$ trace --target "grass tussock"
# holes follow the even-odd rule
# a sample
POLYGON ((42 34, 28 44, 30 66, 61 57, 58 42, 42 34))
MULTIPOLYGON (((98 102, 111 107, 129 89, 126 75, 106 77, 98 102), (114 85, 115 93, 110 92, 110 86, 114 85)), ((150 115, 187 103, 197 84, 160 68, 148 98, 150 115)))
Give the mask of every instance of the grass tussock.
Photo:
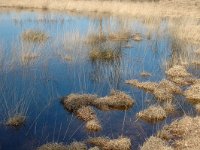
POLYGON ((167 113, 166 112, 161 106, 157 105, 153 105, 148 108, 136 114, 136 116, 140 119, 144 120, 148 122, 156 123, 156 122, 164 120, 167 116, 167 113))
POLYGON ((89 150, 100 150, 100 148, 99 148, 97 146, 89 148, 89 150))
POLYGON ((68 147, 67 146, 62 144, 63 143, 48 143, 46 144, 45 144, 37 148, 37 150, 68 150, 68 147))
POLYGON ((73 142, 67 147, 68 149, 69 150, 87 150, 87 147, 85 143, 79 142, 73 142))
POLYGON ((172 102, 168 102, 164 103, 163 107, 165 111, 167 114, 171 114, 175 112, 176 111, 176 107, 173 103, 172 105, 172 102))
POLYGON ((200 83, 197 82, 197 83, 189 87, 184 93, 185 96, 188 101, 192 103, 196 104, 200 103, 200 83))
POLYGON ((22 38, 24 41, 33 42, 43 42, 47 41, 48 37, 49 36, 45 33, 41 31, 29 30, 27 31, 26 31, 22 34, 22 38))
POLYGON ((195 107, 196 110, 199 114, 200 112, 200 104, 196 104, 195 107))
POLYGON ((126 110, 132 107, 134 103, 134 101, 130 96, 123 92, 119 91, 111 91, 110 95, 108 96, 96 99, 94 105, 95 106, 99 109, 102 110, 126 110))
POLYGON ((6 125, 9 126, 11 126, 16 127, 21 126, 25 123, 26 117, 21 115, 15 115, 15 116, 8 118, 7 122, 6 120, 6 125))
POLYGON ((110 33, 108 37, 108 40, 115 41, 128 41, 131 37, 131 32, 120 32, 116 33, 110 33))
POLYGON ((141 150, 173 150, 173 148, 167 145, 167 143, 161 139, 157 137, 152 136, 148 139, 147 140, 140 149, 141 150))
POLYGON ((92 132, 97 132, 102 130, 101 124, 100 123, 97 119, 92 119, 94 120, 87 121, 85 127, 87 131, 92 132))
POLYGON ((97 138, 92 138, 88 140, 88 143, 92 145, 94 145, 100 147, 100 149, 107 150, 130 150, 131 148, 131 140, 129 138, 125 137, 120 137, 116 139, 111 139, 104 137, 95 137, 97 138))
POLYGON ((142 41, 142 39, 143 39, 141 34, 139 33, 135 33, 137 34, 132 35, 132 39, 137 42, 142 41))
POLYGON ((91 44, 96 44, 104 42, 106 42, 107 38, 104 34, 91 34, 87 36, 86 43, 91 44))
POLYGON ((137 80, 128 80, 124 82, 127 84, 131 84, 129 85, 136 87, 140 89, 142 89, 148 92, 153 92, 154 90, 158 85, 158 83, 152 82, 140 82, 137 80))
POLYGON ((76 111, 76 116, 80 119, 84 121, 88 121, 93 120, 97 118, 95 112, 92 107, 88 106, 84 106, 80 108, 76 111))
POLYGON ((172 101, 173 97, 173 94, 181 94, 182 92, 182 90, 177 86, 173 83, 168 80, 163 80, 158 83, 154 82, 140 82, 137 80, 129 80, 124 83, 126 83, 136 87, 140 89, 142 89, 148 92, 150 92, 155 95, 156 98, 161 101, 172 101))
POLYGON ((92 61, 101 60, 108 61, 112 61, 116 59, 120 58, 120 53, 116 51, 111 49, 105 50, 93 49, 93 50, 89 52, 89 57, 92 61))
POLYGON ((61 99, 63 100, 61 101, 66 109, 71 112, 75 112, 80 108, 84 106, 88 106, 93 104, 95 99, 98 97, 96 95, 84 94, 71 94, 67 96, 61 99))

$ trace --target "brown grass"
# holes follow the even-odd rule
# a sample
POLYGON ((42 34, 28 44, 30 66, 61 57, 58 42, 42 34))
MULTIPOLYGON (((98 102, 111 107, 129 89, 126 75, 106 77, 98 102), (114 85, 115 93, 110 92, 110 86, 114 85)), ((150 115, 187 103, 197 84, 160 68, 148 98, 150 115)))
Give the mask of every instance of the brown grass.
POLYGON ((38 54, 34 52, 24 52, 26 53, 22 53, 21 60, 22 64, 26 65, 27 64, 28 64, 39 57, 39 54, 38 54))
POLYGON ((67 96, 61 99, 63 100, 61 101, 66 109, 71 112, 75 112, 80 108, 84 106, 88 106, 93 104, 95 99, 98 97, 96 95, 84 94, 71 94, 67 96))
POLYGON ((105 97, 99 98, 95 100, 94 106, 98 108, 98 109, 105 110, 126 110, 132 107, 134 103, 134 101, 130 96, 123 92, 119 91, 111 91, 110 95, 105 97))
POLYGON ((143 40, 141 39, 143 39, 141 34, 139 33, 137 33, 131 36, 133 37, 131 37, 134 41, 138 42, 143 40))
POLYGON ((165 111, 167 114, 171 114, 175 112, 176 111, 176 107, 173 103, 172 105, 172 102, 168 102, 164 103, 163 107, 165 111))
POLYGON ((174 66, 167 71, 166 72, 167 75, 171 77, 186 77, 191 76, 191 74, 187 72, 186 68, 184 66, 176 65, 174 66))
POLYGON ((69 150, 87 150, 87 147, 85 143, 79 142, 73 142, 67 147, 68 149, 69 150))
POLYGON ((25 116, 18 115, 8 118, 7 122, 6 120, 6 125, 16 127, 23 125, 25 123, 26 117, 25 116))
POLYGON ((148 77, 151 76, 151 73, 144 71, 140 73, 140 76, 144 77, 148 77))
POLYGON ((102 128, 100 122, 96 119, 92 119, 94 120, 87 121, 86 125, 85 126, 86 130, 90 132, 97 132, 102 130, 102 128))
POLYGON ((108 40, 112 40, 111 41, 113 40, 114 41, 128 41, 131 37, 131 32, 119 32, 117 33, 110 33, 108 36, 108 40))
POLYGON ((41 31, 28 30, 30 31, 26 31, 22 34, 22 38, 24 41, 33 42, 44 42, 48 39, 48 35, 45 35, 47 34, 41 31))
POLYGON ((148 139, 147 140, 140 149, 141 150, 173 150, 173 148, 168 146, 166 142, 159 138, 152 136, 148 139))
POLYGON ((188 101, 192 103, 196 104, 200 103, 200 83, 197 83, 193 85, 188 88, 184 93, 185 96, 188 101))
POLYGON ((99 147, 103 150, 130 150, 131 148, 131 140, 129 138, 125 137, 120 137, 117 139, 111 139, 104 137, 95 137, 97 138, 92 138, 88 140, 88 143, 92 145, 98 146, 99 147))
POLYGON ((169 79, 169 80, 180 86, 187 86, 195 83, 196 79, 195 79, 191 77, 171 77, 167 79, 169 79))
POLYGON ((45 144, 37 148, 37 150, 69 150, 67 146, 62 144, 63 143, 49 143, 45 144))
POLYGON ((89 150, 100 150, 100 148, 99 148, 97 146, 89 148, 89 150))
POLYGON ((161 106, 157 105, 153 105, 148 108, 136 114, 137 117, 148 122, 156 123, 156 122, 164 120, 167 116, 167 114, 163 108, 161 106))
POLYGON ((196 104, 195 107, 196 110, 199 114, 200 112, 200 104, 196 104))
POLYGON ((88 106, 84 106, 80 108, 76 111, 76 116, 80 119, 84 121, 88 121, 93 120, 97 118, 95 112, 92 107, 88 106))

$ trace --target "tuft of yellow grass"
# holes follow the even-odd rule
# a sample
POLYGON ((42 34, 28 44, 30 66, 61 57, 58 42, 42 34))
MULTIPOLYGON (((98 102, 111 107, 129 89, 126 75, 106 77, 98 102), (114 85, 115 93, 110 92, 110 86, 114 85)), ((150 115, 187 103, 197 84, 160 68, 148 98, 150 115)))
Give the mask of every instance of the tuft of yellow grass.
POLYGON ((92 107, 88 106, 83 106, 76 111, 76 116, 80 119, 84 121, 88 121, 93 120, 97 118, 95 112, 92 107))
POLYGON ((146 141, 140 149, 141 150, 173 150, 173 148, 167 145, 167 143, 161 139, 157 137, 151 136, 151 137, 146 140, 146 141))
POLYGON ((88 139, 88 143, 92 145, 94 145, 100 147, 100 149, 107 150, 130 150, 131 148, 131 140, 129 138, 125 137, 120 137, 116 139, 110 139, 106 137, 98 137, 94 138, 88 139))
POLYGON ((33 42, 44 42, 48 39, 48 35, 45 33, 41 31, 31 30, 27 30, 29 31, 24 31, 26 32, 22 33, 22 38, 24 41, 33 42))
POLYGON ((17 127, 23 125, 25 123, 26 117, 21 115, 15 115, 15 116, 8 118, 7 122, 6 120, 6 125, 9 126, 17 127))
POLYGON ((45 144, 37 148, 37 150, 68 150, 67 146, 62 144, 63 143, 49 143, 45 144))
POLYGON ((132 39, 137 42, 142 41, 142 39, 143 39, 141 34, 140 33, 136 33, 132 35, 132 39))
POLYGON ((125 93, 121 91, 116 91, 112 90, 109 96, 104 97, 96 99, 94 103, 94 106, 101 110, 126 110, 132 107, 134 103, 134 101, 130 96, 125 93))
POLYGON ((96 119, 91 120, 87 121, 85 127, 87 131, 92 132, 97 132, 102 130, 102 128, 100 122, 96 119))
POLYGON ((166 71, 166 74, 171 77, 186 77, 191 76, 191 74, 187 72, 186 68, 183 66, 178 65, 174 65, 174 66, 170 68, 170 69, 166 71))
POLYGON ((167 113, 166 112, 161 106, 157 105, 153 105, 148 108, 136 114, 137 118, 139 118, 148 122, 156 123, 156 122, 164 120, 167 116, 167 113))
POLYGON ((80 108, 84 106, 88 106, 93 104, 95 99, 98 97, 96 95, 86 94, 71 94, 67 96, 61 99, 63 100, 61 101, 66 109, 71 112, 75 112, 80 108))
POLYGON ((196 82, 198 83, 196 83, 188 88, 184 93, 185 96, 188 101, 192 103, 196 104, 200 103, 200 83, 196 82))
POLYGON ((151 76, 151 73, 144 71, 143 70, 140 74, 140 76, 144 77, 148 77, 151 76))
POLYGON ((67 147, 68 149, 66 150, 87 150, 87 147, 85 143, 81 142, 73 142, 68 146, 67 147))

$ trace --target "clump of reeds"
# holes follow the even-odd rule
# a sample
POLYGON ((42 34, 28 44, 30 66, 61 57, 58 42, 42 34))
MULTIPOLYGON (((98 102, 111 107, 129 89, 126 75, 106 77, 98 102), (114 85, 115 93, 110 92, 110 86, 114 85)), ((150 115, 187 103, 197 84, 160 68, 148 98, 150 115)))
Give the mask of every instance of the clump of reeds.
POLYGON ((68 147, 67 145, 68 150, 87 150, 87 147, 85 143, 81 142, 72 142, 68 147))
POLYGON ((198 103, 200 103, 200 83, 197 83, 193 85, 188 88, 184 93, 184 94, 186 98, 189 102, 197 104, 198 103))
POLYGON ((167 113, 166 112, 161 106, 157 105, 153 105, 148 108, 136 114, 137 117, 148 122, 152 122, 153 123, 164 120, 167 116, 167 113))
POLYGON ((71 94, 67 96, 61 99, 63 100, 61 101, 66 109, 71 112, 75 112, 80 108, 84 106, 88 106, 93 104, 95 99, 98 97, 96 95, 86 94, 71 94))
POLYGON ((144 77, 148 77, 151 76, 151 73, 144 71, 140 73, 140 76, 144 77))
POLYGON ((164 126, 164 128, 162 130, 158 132, 157 136, 163 139, 168 140, 181 138, 190 132, 192 128, 196 126, 196 123, 200 124, 199 123, 199 121, 195 123, 192 117, 186 116, 182 118, 183 119, 173 121, 170 125, 164 126))
POLYGON ((69 150, 67 146, 61 143, 48 143, 46 144, 45 144, 37 148, 37 150, 69 150))
POLYGON ((108 39, 110 40, 117 41, 126 41, 130 39, 131 37, 131 32, 120 32, 116 33, 111 33, 108 35, 108 39))
POLYGON ((85 127, 87 131, 92 132, 97 132, 102 130, 102 128, 100 123, 97 119, 94 119, 87 121, 85 127))
POLYGON ((88 121, 96 119, 96 115, 94 109, 93 111, 92 107, 88 106, 84 106, 80 108, 76 111, 76 116, 80 119, 84 121, 88 121))
POLYGON ((22 35, 22 39, 25 41, 32 42, 43 42, 47 41, 48 37, 49 36, 45 33, 41 31, 33 30, 27 30, 29 31, 25 31, 22 35))
POLYGON ((132 39, 137 42, 141 41, 143 39, 141 34, 140 33, 136 33, 132 35, 132 39))
POLYGON ((89 148, 89 150, 99 150, 101 149, 96 146, 93 147, 89 148))
POLYGON ((110 139, 106 137, 95 137, 97 138, 92 138, 88 140, 88 143, 92 145, 94 145, 100 147, 100 149, 107 150, 130 150, 131 148, 131 140, 129 138, 125 137, 120 137, 116 139, 110 139))
POLYGON ((180 65, 176 65, 174 66, 167 71, 166 72, 167 75, 169 79, 170 80, 175 83, 182 86, 188 85, 192 84, 195 80, 192 78, 190 73, 188 73, 185 67, 180 65))
POLYGON ((125 82, 126 84, 130 84, 132 86, 136 87, 140 89, 142 89, 149 92, 153 92, 154 90, 158 85, 158 83, 154 82, 140 82, 137 80, 126 80, 125 82))
POLYGON ((157 99, 162 101, 163 100, 168 101, 172 101, 173 97, 173 94, 181 94, 182 92, 181 88, 176 85, 168 80, 167 80, 163 79, 165 80, 160 81, 158 85, 154 90, 153 93, 157 99))
POLYGON ((176 108, 174 104, 171 103, 173 102, 168 102, 164 103, 163 107, 165 111, 167 114, 171 114, 175 112, 176 110, 176 108))
POLYGON ((95 49, 91 49, 93 50, 89 52, 89 58, 93 61, 100 60, 111 61, 119 58, 120 57, 120 53, 118 51, 110 49, 105 50, 95 49))
POLYGON ((7 119, 9 120, 6 121, 6 125, 9 126, 17 127, 23 125, 25 123, 26 117, 18 114, 14 116, 7 119))
POLYGON ((87 38, 86 43, 91 44, 95 44, 99 43, 106 42, 107 38, 104 34, 91 34, 87 36, 87 38))
POLYGON ((120 110, 126 110, 132 107, 134 103, 134 101, 130 96, 125 93, 121 91, 111 91, 110 95, 105 97, 99 98, 95 100, 94 105, 95 106, 99 109, 104 110, 110 110, 114 109, 115 111, 115 109, 120 110))
POLYGON ((141 150, 173 150, 173 148, 167 145, 167 143, 161 139, 157 137, 152 136, 148 139, 147 140, 140 149, 141 150))
POLYGON ((200 104, 196 104, 195 107, 196 110, 199 114, 200 112, 200 104))

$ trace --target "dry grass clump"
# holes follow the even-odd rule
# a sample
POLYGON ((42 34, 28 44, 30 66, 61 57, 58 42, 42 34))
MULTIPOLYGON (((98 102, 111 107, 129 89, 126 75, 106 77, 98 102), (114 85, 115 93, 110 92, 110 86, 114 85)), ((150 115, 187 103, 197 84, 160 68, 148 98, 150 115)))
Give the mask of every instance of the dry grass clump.
POLYGON ((71 94, 67 96, 62 99, 62 101, 61 101, 66 109, 71 112, 75 112, 80 108, 84 106, 88 106, 93 104, 95 99, 98 97, 96 95, 86 94, 71 94))
POLYGON ((196 110, 199 114, 200 112, 200 104, 196 104, 195 107, 196 110))
POLYGON ((110 40, 117 41, 123 41, 124 40, 125 41, 130 39, 131 37, 131 32, 120 32, 116 33, 112 33, 108 35, 108 39, 110 40))
POLYGON ((171 77, 186 77, 191 76, 191 74, 187 72, 187 71, 184 66, 176 65, 175 65, 167 71, 166 72, 167 75, 171 77))
POLYGON ((180 86, 187 86, 195 83, 196 79, 195 79, 191 77, 171 77, 173 78, 169 78, 169 80, 180 86))
POLYGON ((68 149, 66 150, 87 150, 87 147, 85 143, 79 142, 73 142, 67 147, 68 149))
POLYGON ((22 38, 24 41, 33 42, 44 42, 48 39, 48 35, 45 35, 47 34, 41 31, 28 30, 30 31, 26 31, 22 34, 22 38))
POLYGON ((132 35, 132 39, 137 42, 141 41, 143 39, 141 34, 139 33, 135 33, 137 34, 132 35))
POLYGON ((102 130, 102 128, 100 122, 96 119, 92 119, 94 120, 87 121, 86 125, 85 126, 86 130, 90 132, 97 132, 102 130))
POLYGON ((153 136, 152 136, 148 139, 147 140, 140 149, 141 150, 173 150, 173 148, 167 145, 167 143, 161 139, 153 136))
POLYGON ((6 120, 6 125, 16 127, 23 125, 25 123, 26 117, 24 116, 19 115, 15 115, 15 116, 8 118, 7 122, 6 120))
POLYGON ((89 150, 100 150, 100 148, 99 148, 97 146, 89 148, 89 150))
POLYGON ((192 103, 196 104, 200 103, 200 83, 197 83, 193 85, 188 88, 184 93, 185 96, 188 101, 192 103))
POLYGON ((111 61, 116 59, 120 57, 120 56, 119 52, 116 51, 111 49, 105 50, 93 49, 91 52, 90 50, 89 57, 92 61, 99 60, 111 61))
POLYGON ((130 150, 131 148, 131 140, 129 138, 125 137, 120 137, 117 139, 111 139, 104 137, 95 137, 97 138, 92 138, 88 140, 88 143, 92 145, 94 145, 100 147, 100 149, 105 150, 130 150))
POLYGON ((174 104, 171 103, 173 102, 168 102, 164 103, 163 107, 165 111, 167 114, 171 114, 175 112, 176 110, 176 108, 174 104))
POLYGON ((171 101, 173 98, 173 94, 181 94, 182 92, 181 88, 177 86, 173 83, 168 80, 162 80, 156 87, 153 92, 153 93, 158 100, 162 100, 171 101))
POLYGON ((195 53, 195 54, 200 55, 200 48, 196 50, 195 53))
POLYGON ((167 140, 171 140, 181 138, 185 136, 187 134, 192 130, 192 128, 200 127, 199 120, 197 121, 199 122, 195 122, 196 119, 191 118, 193 117, 186 116, 182 118, 183 119, 173 121, 170 125, 165 126, 162 130, 158 132, 157 136, 163 139, 167 140))
POLYGON ((69 150, 67 146, 62 144, 63 143, 49 143, 45 144, 37 148, 37 150, 69 150))
POLYGON ((123 92, 119 91, 111 91, 110 95, 108 96, 96 99, 94 105, 95 106, 99 109, 104 110, 110 110, 114 109, 119 110, 126 110, 132 107, 134 103, 134 101, 130 96, 123 92))
POLYGON ((88 106, 84 106, 80 108, 76 111, 76 116, 80 119, 84 121, 88 121, 93 120, 97 118, 95 112, 92 107, 88 106))
POLYGON ((129 84, 136 87, 140 89, 142 89, 149 92, 153 92, 154 90, 158 85, 157 83, 153 82, 140 82, 137 80, 126 80, 125 83, 128 84, 129 84))
POLYGON ((104 34, 91 34, 87 36, 87 38, 86 43, 90 44, 94 44, 99 43, 106 42, 107 38, 104 34))
POLYGON ((140 76, 144 77, 148 77, 151 76, 151 73, 144 71, 140 73, 140 76))
POLYGON ((152 122, 153 123, 164 120, 167 116, 167 113, 166 112, 161 106, 157 105, 153 105, 148 108, 136 114, 137 117, 148 122, 152 122))

